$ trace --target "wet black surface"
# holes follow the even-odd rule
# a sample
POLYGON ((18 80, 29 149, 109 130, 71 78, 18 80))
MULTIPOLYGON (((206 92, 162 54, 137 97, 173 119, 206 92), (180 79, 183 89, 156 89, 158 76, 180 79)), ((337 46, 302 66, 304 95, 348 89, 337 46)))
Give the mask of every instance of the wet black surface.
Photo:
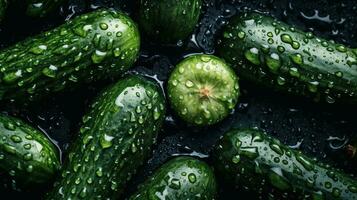
MULTIPOLYGON (((141 182, 155 169, 172 156, 183 155, 197 156, 210 163, 209 153, 218 138, 227 130, 232 127, 260 127, 281 140, 285 143, 323 161, 343 170, 348 173, 357 175, 357 170, 342 155, 340 147, 357 133, 357 119, 355 115, 357 108, 345 105, 320 105, 301 98, 291 97, 249 84, 241 81, 241 86, 243 94, 234 113, 221 123, 213 127, 199 130, 191 127, 187 127, 173 116, 171 111, 168 112, 164 129, 160 136, 152 156, 148 162, 128 185, 127 195, 136 190, 137 184, 141 182)), ((143 38, 142 54, 131 73, 138 73, 155 79, 164 87, 170 72, 174 65, 185 56, 194 53, 214 53, 214 45, 220 29, 230 17, 245 10, 254 10, 271 15, 305 30, 309 30, 322 37, 335 40, 348 46, 357 47, 357 1, 353 0, 336 1, 328 0, 316 0, 307 2, 303 0, 263 0, 259 1, 243 0, 206 0, 200 23, 191 37, 170 47, 164 47, 150 43, 149 39, 143 38)), ((63 156, 72 138, 76 136, 80 125, 80 120, 94 96, 112 81, 101 81, 72 92, 60 94, 35 104, 29 108, 20 108, 9 103, 2 103, 0 110, 22 118, 43 130, 55 141, 62 150, 63 156)), ((56 26, 77 15, 101 7, 113 7, 117 9, 122 8, 134 18, 137 10, 132 0, 70 0, 67 4, 51 16, 41 20, 31 19, 21 15, 15 8, 11 8, 4 25, 0 25, 0 47, 4 48, 25 38, 56 26)), ((220 196, 218 200, 249 199, 231 189, 226 183, 220 182, 220 196)), ((26 194, 26 199, 41 199, 41 194, 26 194)), ((16 194, 10 199, 21 199, 25 194, 16 194)))

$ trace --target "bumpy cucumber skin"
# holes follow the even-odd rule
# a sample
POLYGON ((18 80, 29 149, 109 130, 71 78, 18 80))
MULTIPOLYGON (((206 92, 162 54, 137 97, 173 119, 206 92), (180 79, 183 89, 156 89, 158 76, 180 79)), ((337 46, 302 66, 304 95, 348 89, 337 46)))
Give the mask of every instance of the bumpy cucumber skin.
POLYGON ((58 150, 45 135, 38 130, 30 126, 21 120, 3 115, 0 115, 0 172, 1 182, 4 188, 8 188, 13 190, 20 191, 38 188, 42 185, 48 183, 54 176, 60 167, 60 162, 58 150))
POLYGON ((8 6, 8 0, 0 0, 0 23, 4 17, 6 11, 8 6))
POLYGON ((26 13, 28 16, 35 17, 44 17, 50 13, 54 10, 58 8, 62 3, 66 1, 67 0, 27 0, 27 6, 26 13))
POLYGON ((241 78, 282 91, 302 96, 308 96, 316 101, 322 100, 329 103, 340 102, 349 102, 353 103, 357 101, 357 53, 356 49, 351 49, 342 45, 316 37, 311 33, 305 33, 279 21, 270 17, 255 13, 246 13, 240 16, 233 17, 224 30, 223 35, 218 42, 218 54, 228 62, 236 67, 241 78))
POLYGON ((181 119, 190 124, 198 126, 211 125, 217 123, 225 118, 230 113, 237 103, 240 92, 239 89, 238 78, 233 70, 220 58, 210 55, 193 55, 180 62, 175 68, 171 74, 168 83, 168 96, 173 109, 181 119), (207 99, 199 93, 205 88, 209 90, 210 95, 207 99))
POLYGON ((101 79, 120 76, 134 63, 138 55, 140 43, 140 38, 138 30, 135 24, 129 17, 122 13, 112 10, 99 10, 79 16, 59 27, 34 37, 28 39, 6 49, 0 51, 0 99, 31 100, 45 96, 51 93, 74 88, 81 84, 101 79))
POLYGON ((207 164, 194 158, 182 156, 173 159, 161 166, 143 185, 139 186, 139 191, 128 199, 131 200, 146 200, 167 199, 184 200, 188 199, 193 200, 211 200, 215 199, 216 193, 216 183, 213 171, 207 164))
POLYGON ((92 105, 90 113, 83 118, 83 125, 80 130, 80 134, 69 152, 69 159, 65 165, 62 175, 57 182, 53 191, 48 194, 47 199, 78 199, 82 198, 91 199, 118 199, 125 185, 136 172, 137 168, 143 164, 151 153, 151 146, 155 143, 157 135, 163 121, 165 113, 164 98, 159 88, 152 82, 139 77, 131 76, 118 81, 115 85, 104 91, 92 105))
POLYGON ((261 131, 253 129, 243 129, 241 130, 232 130, 225 134, 214 151, 215 167, 225 178, 232 181, 240 188, 244 188, 248 190, 256 192, 259 198, 263 198, 268 196, 272 199, 344 199, 348 200, 357 199, 357 184, 356 180, 327 165, 319 163, 297 151, 293 150, 282 144, 277 140, 272 138, 261 131))
POLYGON ((140 23, 140 27, 144 33, 151 37, 154 40, 166 43, 170 43, 185 39, 193 31, 195 27, 198 22, 201 11, 202 5, 202 0, 186 0, 182 1, 178 0, 140 0, 139 19, 140 23))

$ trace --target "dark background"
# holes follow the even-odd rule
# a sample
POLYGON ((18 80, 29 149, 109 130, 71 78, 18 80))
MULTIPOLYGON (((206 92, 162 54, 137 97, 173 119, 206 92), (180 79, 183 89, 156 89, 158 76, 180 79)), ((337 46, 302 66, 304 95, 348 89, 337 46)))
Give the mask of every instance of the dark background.
MULTIPOLYGON (((200 130, 187 126, 173 116, 170 110, 167 115, 164 129, 160 136, 151 158, 128 185, 126 195, 135 191, 137 184, 141 182, 158 167, 170 157, 180 155, 190 155, 199 157, 210 163, 209 153, 218 138, 227 130, 232 127, 258 127, 265 130, 285 143, 348 173, 357 175, 357 171, 351 162, 346 159, 341 148, 346 143, 357 133, 356 107, 348 105, 321 105, 299 97, 291 97, 241 81, 242 95, 234 113, 221 123, 213 127, 200 130)), ((141 56, 134 69, 129 73, 137 73, 155 79, 164 88, 170 72, 175 64, 188 54, 197 53, 215 53, 214 44, 221 28, 230 17, 245 10, 254 10, 262 12, 305 30, 309 30, 322 37, 336 41, 352 47, 357 47, 357 0, 331 1, 315 0, 311 1, 301 0, 215 0, 205 0, 204 11, 193 35, 186 40, 179 42, 175 45, 165 47, 153 44, 147 38, 143 37, 141 56)), ((56 95, 23 109, 8 102, 0 104, 1 111, 21 118, 46 132, 56 143, 65 157, 68 146, 72 138, 76 136, 80 125, 81 117, 86 111, 93 97, 105 86, 116 80, 108 80, 91 84, 74 91, 56 95)), ((10 8, 6 18, 0 28, 0 47, 5 48, 25 38, 57 26, 74 16, 102 7, 112 7, 126 11, 136 20, 137 9, 133 0, 70 0, 51 16, 40 20, 27 18, 15 7, 10 8)), ((219 184, 220 194, 219 200, 246 199, 221 180, 219 184)), ((27 199, 41 199, 41 193, 33 194, 11 194, 11 199, 20 199, 25 195, 27 199)), ((6 199, 5 194, 0 194, 2 199, 6 199)))

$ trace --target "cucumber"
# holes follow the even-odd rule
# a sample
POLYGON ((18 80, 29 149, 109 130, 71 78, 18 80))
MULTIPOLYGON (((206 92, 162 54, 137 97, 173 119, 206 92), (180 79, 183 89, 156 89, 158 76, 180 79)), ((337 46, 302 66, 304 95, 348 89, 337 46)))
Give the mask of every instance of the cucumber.
POLYGON ((350 200, 357 199, 357 180, 337 170, 332 168, 328 164, 323 164, 305 155, 282 144, 277 140, 267 135, 262 131, 253 129, 242 129, 240 130, 231 130, 225 134, 218 144, 214 152, 214 165, 221 175, 234 183, 238 187, 244 188, 255 193, 259 198, 266 199, 267 195, 271 199, 346 199, 350 200))
POLYGON ((26 13, 28 16, 35 17, 44 17, 50 13, 54 10, 58 8, 59 8, 60 5, 66 1, 64 0, 27 0, 26 2, 27 4, 26 13))
POLYGON ((239 89, 238 78, 233 71, 224 61, 217 57, 210 55, 194 55, 186 58, 177 65, 170 76, 168 83, 168 96, 173 109, 179 117, 189 124, 198 126, 211 125, 217 123, 222 120, 232 111, 236 104, 239 96, 239 89))
POLYGON ((140 0, 139 18, 140 26, 143 32, 147 34, 152 39, 163 43, 167 43, 178 42, 178 40, 182 40, 188 37, 190 33, 192 33, 195 27, 198 22, 201 11, 202 5, 202 0, 187 0, 183 1, 173 0, 140 0))
POLYGON ((58 150, 43 133, 24 122, 18 119, 0 114, 0 177, 1 187, 17 191, 26 191, 40 188, 53 179, 55 174, 60 169, 60 162, 58 150))
POLYGON ((80 130, 79 137, 74 142, 72 147, 69 152, 69 158, 59 179, 55 184, 55 188, 48 194, 47 199, 79 199, 83 198, 96 199, 117 199, 123 191, 124 186, 136 172, 137 168, 143 164, 151 153, 151 148, 155 141, 163 121, 165 113, 164 98, 159 88, 152 82, 136 76, 130 76, 119 81, 113 86, 103 92, 92 105, 90 113, 83 118, 83 124, 80 130))
POLYGON ((47 95, 51 93, 57 92, 74 88, 84 83, 106 78, 120 76, 133 64, 138 55, 140 43, 140 38, 138 30, 134 22, 127 16, 120 12, 112 10, 99 10, 79 16, 61 26, 52 30, 30 38, 6 49, 0 51, 0 99, 29 100, 33 100, 47 95))
POLYGON ((6 11, 8 6, 8 0, 0 0, 0 23, 4 17, 6 11))
POLYGON ((134 195, 129 198, 129 200, 155 200, 160 199, 183 200, 211 200, 215 199, 216 193, 216 184, 214 174, 210 167, 205 163, 199 160, 190 157, 182 156, 173 159, 163 165, 144 183, 138 188, 140 188, 134 195))
POLYGON ((228 62, 235 66, 241 78, 261 85, 265 85, 280 91, 301 96, 307 96, 317 101, 324 101, 328 103, 342 102, 355 103, 357 99, 357 50, 349 48, 343 45, 317 37, 309 32, 304 32, 270 17, 255 13, 246 13, 239 16, 233 17, 223 31, 223 35, 218 42, 218 54, 228 62))

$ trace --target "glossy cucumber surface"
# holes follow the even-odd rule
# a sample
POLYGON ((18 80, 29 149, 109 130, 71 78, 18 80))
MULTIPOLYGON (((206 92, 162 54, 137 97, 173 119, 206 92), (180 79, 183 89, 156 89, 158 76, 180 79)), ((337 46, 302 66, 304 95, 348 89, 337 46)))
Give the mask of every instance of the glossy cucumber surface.
POLYGON ((83 124, 77 138, 73 143, 72 147, 69 151, 69 158, 65 164, 62 174, 58 179, 53 190, 48 194, 46 199, 60 200, 65 199, 118 199, 122 193, 126 184, 136 172, 136 171, 146 160, 151 153, 151 147, 156 141, 157 135, 160 130, 165 115, 164 98, 159 87, 155 84, 143 78, 135 76, 131 76, 120 80, 111 87, 103 91, 101 95, 95 100, 91 107, 91 111, 83 119, 83 124))
POLYGON ((123 75, 126 70, 131 67, 138 55, 140 43, 140 38, 138 30, 134 22, 126 15, 120 12, 112 10, 98 10, 77 17, 56 28, 25 40, 0 51, 0 99, 31 100, 41 97, 47 96, 52 93, 65 90, 70 90, 80 85, 97 80, 107 78, 114 78, 123 75))
POLYGON ((357 183, 356 179, 345 174, 340 171, 307 156, 298 151, 291 149, 265 133, 259 130, 253 129, 242 129, 240 130, 231 130, 225 134, 218 144, 214 153, 214 164, 220 175, 224 177, 238 188, 244 189, 252 192, 257 196, 251 198, 272 199, 339 199, 350 200, 357 199, 357 183))
POLYGON ((202 4, 202 0, 140 0, 139 18, 141 30, 147 35, 151 37, 153 40, 165 43, 175 43, 188 37, 193 31, 198 22, 201 12, 202 4))
POLYGON ((36 129, 19 119, 0 114, 0 179, 1 187, 17 191, 25 191, 33 189, 38 189, 51 182, 54 177, 55 173, 59 171, 60 165, 60 161, 58 149, 53 144, 47 137, 45 134, 36 129))
POLYGON ((298 29, 288 25, 273 18, 256 13, 246 13, 239 16, 233 17, 223 31, 222 37, 218 40, 218 54, 237 69, 239 76, 243 79, 281 91, 302 96, 308 96, 317 101, 321 100, 328 103, 341 102, 346 102, 357 103, 357 49, 353 49, 337 43, 320 38, 309 32, 304 32, 298 29))
POLYGON ((128 199, 130 200, 154 200, 161 199, 184 200, 190 199, 191 200, 211 200, 215 199, 216 191, 216 184, 214 174, 211 168, 206 163, 191 157, 182 156, 173 159, 163 165, 144 183, 140 186, 138 191, 128 199))
POLYGON ((26 3, 27 3, 26 14, 32 17, 44 17, 49 14, 56 9, 59 8, 60 5, 66 1, 67 0, 27 0, 26 3))

